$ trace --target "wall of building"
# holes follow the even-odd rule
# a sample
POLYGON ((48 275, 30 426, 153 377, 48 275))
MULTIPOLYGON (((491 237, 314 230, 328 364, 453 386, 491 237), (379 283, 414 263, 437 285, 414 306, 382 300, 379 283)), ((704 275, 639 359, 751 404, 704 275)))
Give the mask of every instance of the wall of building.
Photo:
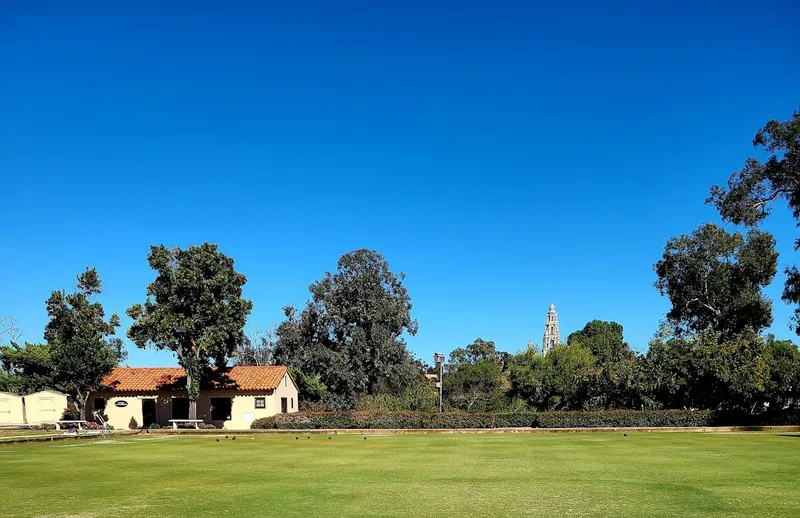
MULTIPOLYGON (((287 374, 287 378, 276 391, 256 392, 222 391, 202 392, 197 402, 197 418, 221 428, 235 430, 249 429, 251 421, 273 415, 280 412, 280 397, 286 397, 294 403, 294 409, 289 408, 290 413, 298 410, 297 388, 287 374), (212 420, 212 398, 231 398, 230 420, 212 420), (257 398, 264 398, 264 408, 256 408, 257 398)), ((154 399, 156 408, 155 422, 163 427, 171 426, 169 420, 173 418, 173 401, 178 398, 185 399, 183 395, 172 392, 150 393, 131 393, 106 392, 91 394, 87 407, 87 416, 93 415, 95 399, 101 397, 105 399, 105 409, 102 413, 108 423, 116 429, 129 429, 140 428, 144 425, 143 400, 154 399)))
POLYGON ((280 413, 281 409, 281 398, 287 398, 287 413, 297 412, 299 407, 298 392, 297 387, 288 372, 281 381, 278 387, 276 388, 274 401, 275 407, 272 415, 280 413))
POLYGON ((64 411, 68 404, 66 394, 54 391, 46 390, 24 396, 25 400, 25 411, 27 424, 38 424, 60 420, 64 411))
POLYGON ((23 411, 23 397, 16 394, 0 392, 0 425, 7 424, 25 424, 25 419, 23 411))

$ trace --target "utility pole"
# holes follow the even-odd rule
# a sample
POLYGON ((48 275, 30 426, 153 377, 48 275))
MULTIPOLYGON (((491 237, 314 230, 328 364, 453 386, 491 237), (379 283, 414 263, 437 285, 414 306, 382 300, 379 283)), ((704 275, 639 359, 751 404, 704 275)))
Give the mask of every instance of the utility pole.
POLYGON ((434 362, 438 369, 438 379, 437 386, 439 390, 439 412, 442 413, 443 411, 443 365, 445 358, 444 354, 440 353, 434 353, 434 362))

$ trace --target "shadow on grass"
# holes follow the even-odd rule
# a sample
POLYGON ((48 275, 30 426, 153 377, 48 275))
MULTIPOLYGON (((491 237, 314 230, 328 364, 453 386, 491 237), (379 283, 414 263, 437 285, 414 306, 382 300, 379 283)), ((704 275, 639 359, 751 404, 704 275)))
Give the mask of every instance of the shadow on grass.
POLYGON ((779 437, 787 437, 800 438, 800 433, 792 434, 788 434, 778 434, 779 437))

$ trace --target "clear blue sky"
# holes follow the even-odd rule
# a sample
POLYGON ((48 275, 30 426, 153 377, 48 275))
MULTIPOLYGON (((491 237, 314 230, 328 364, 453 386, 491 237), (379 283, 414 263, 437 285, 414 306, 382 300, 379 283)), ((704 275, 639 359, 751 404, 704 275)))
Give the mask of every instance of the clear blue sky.
MULTIPOLYGON (((0 310, 19 319, 27 341, 41 340, 46 317, 44 302, 52 289, 72 288, 85 265, 97 266, 108 293, 102 299, 108 312, 123 314, 129 304, 142 301, 153 274, 144 259, 150 244, 184 245, 217 242, 249 279, 244 293, 255 302, 252 323, 262 328, 281 321, 283 304, 304 304, 309 284, 334 267, 340 254, 362 246, 383 252, 394 271, 405 271, 420 332, 407 342, 423 359, 482 337, 511 352, 541 338, 547 306, 556 301, 563 337, 595 318, 620 322, 631 345, 643 351, 668 306, 653 287, 653 268, 667 239, 718 217, 704 202, 711 184, 721 182, 752 153, 751 136, 769 118, 787 119, 800 104, 800 6, 791 0, 771 2, 616 3, 458 2, 262 2, 187 3, 165 2, 2 2, 0 13, 0 173, 2 189, 2 240, 0 258, 0 310)), ((799 259, 790 247, 797 230, 783 208, 767 227, 779 240, 782 267, 799 259)), ((791 310, 780 301, 781 274, 768 292, 776 300, 774 333, 792 338, 787 325, 791 310)), ((171 355, 137 350, 127 340, 130 365, 174 364, 171 355)))

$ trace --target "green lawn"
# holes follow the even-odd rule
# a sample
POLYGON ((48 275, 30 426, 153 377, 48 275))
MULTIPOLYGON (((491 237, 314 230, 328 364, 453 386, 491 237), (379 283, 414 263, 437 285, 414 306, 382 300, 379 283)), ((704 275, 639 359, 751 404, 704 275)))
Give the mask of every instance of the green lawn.
POLYGON ((136 516, 227 516, 326 517, 349 516, 423 517, 442 516, 632 516, 738 516, 747 517, 800 516, 800 435, 757 433, 725 434, 674 433, 670 434, 570 433, 563 434, 451 435, 347 436, 299 436, 239 436, 236 441, 194 436, 175 437, 158 435, 29 444, 0 444, 0 516, 97 517, 136 516))

